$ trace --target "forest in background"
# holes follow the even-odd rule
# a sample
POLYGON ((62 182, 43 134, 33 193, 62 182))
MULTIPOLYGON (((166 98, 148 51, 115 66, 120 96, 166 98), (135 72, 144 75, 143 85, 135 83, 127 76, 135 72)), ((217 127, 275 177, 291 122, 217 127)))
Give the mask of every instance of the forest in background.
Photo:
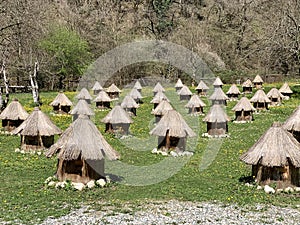
MULTIPOLYGON (((39 75, 38 80, 41 88, 51 90, 72 88, 83 74, 88 65, 104 53, 120 45, 137 40, 160 40, 169 41, 183 46, 199 55, 207 63, 214 73, 220 75, 225 82, 234 82, 240 78, 253 77, 257 74, 264 76, 272 74, 283 79, 299 77, 300 69, 300 1, 296 0, 166 0, 18 0, 6 0, 0 2, 0 14, 1 18, 0 31, 0 61, 5 62, 9 79, 11 85, 24 85, 29 84, 29 75, 32 71, 35 62, 39 61, 39 75)), ((122 86, 130 80, 145 76, 161 76, 174 81, 179 77, 184 77, 183 72, 169 65, 150 63, 145 63, 125 67, 110 81, 122 86)))

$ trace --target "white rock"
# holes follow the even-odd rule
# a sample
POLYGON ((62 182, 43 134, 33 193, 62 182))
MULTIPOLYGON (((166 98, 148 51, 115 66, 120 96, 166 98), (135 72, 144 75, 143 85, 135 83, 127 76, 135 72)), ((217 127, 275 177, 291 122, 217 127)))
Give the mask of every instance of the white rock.
POLYGON ((300 192, 300 187, 296 187, 293 189, 297 192, 300 192))
POLYGON ((261 190, 262 188, 262 186, 258 185, 257 188, 257 190, 261 190))
POLYGON ((164 156, 168 156, 168 153, 163 151, 160 153, 164 156))
POLYGON ((55 188, 64 188, 66 184, 65 182, 57 182, 55 186, 55 188))
POLYGON ((176 152, 172 151, 171 150, 170 155, 174 157, 178 157, 178 154, 176 152))
POLYGON ((41 152, 37 152, 37 155, 41 155, 42 153, 41 152))
POLYGON ((107 184, 106 183, 104 179, 100 179, 96 181, 96 184, 102 187, 103 187, 107 184))
POLYGON ((20 151, 21 154, 25 154, 25 151, 23 150, 20 151))
POLYGON ((48 184, 48 186, 56 186, 56 182, 52 181, 51 180, 48 184))
POLYGON ((106 183, 111 183, 111 179, 107 174, 106 179, 106 183))
POLYGON ((269 185, 265 185, 264 188, 265 193, 270 194, 271 193, 275 193, 275 192, 274 188, 270 187, 269 185))
POLYGON ((85 185, 89 188, 94 188, 95 186, 95 182, 96 181, 92 180, 90 181, 85 185))
POLYGON ((295 192, 294 191, 294 189, 290 187, 288 187, 284 189, 284 192, 289 193, 295 192))
POLYGON ((15 152, 20 152, 20 150, 21 149, 17 148, 16 147, 15 152))
POLYGON ((181 154, 184 156, 192 156, 193 154, 193 152, 185 151, 181 154))
POLYGON ((249 183, 245 183, 245 186, 249 187, 253 187, 253 185, 249 183))
POLYGON ((85 185, 82 183, 78 183, 72 182, 72 186, 76 189, 80 191, 82 191, 84 189, 85 185))
POLYGON ((153 153, 155 154, 158 153, 157 148, 155 148, 150 152, 153 153))
POLYGON ((277 188, 276 193, 280 193, 283 192, 283 189, 278 189, 277 188))

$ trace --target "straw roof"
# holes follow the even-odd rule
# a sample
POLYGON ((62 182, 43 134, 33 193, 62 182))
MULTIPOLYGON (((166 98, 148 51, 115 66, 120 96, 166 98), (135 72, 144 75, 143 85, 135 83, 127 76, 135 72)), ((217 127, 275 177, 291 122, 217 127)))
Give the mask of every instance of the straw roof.
POLYGON ((252 105, 250 102, 247 97, 242 97, 233 108, 232 110, 235 111, 254 111, 256 110, 252 105))
POLYGON ((172 105, 167 101, 168 100, 163 99, 154 110, 152 110, 151 114, 158 115, 162 115, 166 114, 166 112, 173 109, 172 105))
POLYGON ((230 121, 230 117, 226 114, 225 110, 221 107, 221 105, 216 104, 212 106, 207 114, 203 120, 204 122, 217 123, 224 123, 230 121))
POLYGON ((275 122, 262 136, 249 150, 239 158, 246 163, 251 165, 255 165, 259 164, 264 166, 273 167, 280 167, 288 165, 289 161, 296 167, 300 167, 300 145, 294 137, 290 133, 283 129, 280 123, 275 122))
POLYGON ((267 93, 267 97, 270 98, 281 98, 281 99, 285 97, 279 92, 280 91, 276 88, 273 88, 267 93))
POLYGON ((217 77, 213 83, 213 86, 222 86, 223 84, 223 83, 219 77, 217 77))
POLYGON ((25 120, 29 115, 23 107, 19 102, 17 99, 14 99, 2 112, 0 115, 0 119, 5 120, 25 120))
POLYGON ((103 89, 103 88, 97 80, 92 88, 93 91, 102 91, 103 89))
POLYGON ((76 98, 79 99, 91 100, 92 98, 92 97, 89 92, 86 88, 82 88, 80 92, 78 92, 80 93, 76 95, 76 98))
POLYGON ((112 84, 107 88, 106 92, 111 93, 115 92, 119 93, 122 92, 114 83, 112 84))
POLYGON ((142 99, 143 98, 140 92, 135 88, 134 88, 130 91, 129 95, 134 99, 142 99))
POLYGON ((136 90, 141 90, 142 88, 142 87, 139 81, 137 80, 134 85, 133 88, 138 89, 136 90))
POLYGON ((188 136, 193 137, 197 135, 194 132, 188 125, 180 114, 175 110, 169 110, 161 119, 155 127, 150 132, 151 135, 164 136, 166 135, 167 131, 169 131, 169 136, 175 137, 179 137, 179 138, 188 136))
POLYGON ((183 87, 183 84, 180 78, 179 78, 176 83, 175 86, 175 88, 179 88, 183 87))
POLYGON ((300 107, 299 105, 285 122, 283 125, 283 128, 289 131, 296 131, 300 132, 300 107))
POLYGON ((263 81, 260 75, 256 75, 253 81, 253 83, 263 83, 263 81))
POLYGON ((165 92, 165 90, 159 82, 158 82, 153 89, 153 92, 165 92))
POLYGON ((57 106, 61 105, 62 106, 72 106, 73 104, 69 99, 64 93, 60 92, 56 97, 50 104, 50 106, 57 106))
POLYGON ((133 123, 133 122, 129 115, 120 105, 116 105, 116 106, 100 121, 104 123, 119 124, 128 124, 133 123))
POLYGON ((280 93, 288 94, 292 94, 293 92, 290 88, 288 83, 286 81, 279 90, 280 93))
POLYGON ((138 108, 139 106, 133 98, 129 95, 125 96, 125 97, 122 102, 121 105, 122 108, 138 108))
POLYGON ((73 122, 63 133, 57 142, 49 148, 49 150, 45 153, 47 157, 51 157, 58 152, 58 158, 64 160, 75 160, 79 157, 84 160, 100 160, 106 157, 111 160, 119 159, 119 153, 114 150, 107 142, 97 128, 93 122, 86 116, 80 115, 78 119, 73 122))
POLYGON ((226 94, 241 94, 241 93, 237 86, 235 85, 237 84, 232 84, 230 88, 229 89, 226 94))
POLYGON ((178 93, 180 95, 190 95, 191 96, 193 94, 190 90, 186 85, 183 85, 183 86, 178 93))
POLYGON ((229 99, 227 95, 225 94, 221 88, 216 88, 213 93, 209 98, 209 100, 227 100, 229 99))
POLYGON ((269 98, 267 96, 264 91, 260 89, 261 90, 257 90, 253 97, 250 100, 250 102, 260 102, 260 103, 264 102, 269 103, 271 102, 269 98))
POLYGON ((244 83, 243 81, 242 87, 253 87, 252 81, 249 79, 247 79, 244 83))
POLYGON ((79 99, 79 100, 75 107, 71 110, 70 114, 72 115, 76 114, 81 115, 79 114, 91 116, 95 114, 94 113, 93 110, 92 110, 87 102, 83 99, 79 99))
POLYGON ((153 98, 150 103, 159 103, 164 99, 168 101, 169 102, 170 102, 169 100, 163 92, 157 92, 155 96, 153 98))
POLYGON ((203 107, 207 105, 199 98, 199 96, 194 94, 185 106, 187 108, 199 107, 203 107))
POLYGON ((13 134, 19 134, 29 136, 39 136, 37 135, 44 136, 51 136, 57 134, 61 134, 62 132, 50 119, 50 118, 37 107, 35 107, 33 111, 26 119, 21 125, 12 131, 13 134))
POLYGON ((196 90, 209 90, 209 88, 201 79, 198 85, 195 89, 196 90))
POLYGON ((111 102, 112 100, 105 91, 100 91, 96 97, 93 101, 96 102, 111 102))

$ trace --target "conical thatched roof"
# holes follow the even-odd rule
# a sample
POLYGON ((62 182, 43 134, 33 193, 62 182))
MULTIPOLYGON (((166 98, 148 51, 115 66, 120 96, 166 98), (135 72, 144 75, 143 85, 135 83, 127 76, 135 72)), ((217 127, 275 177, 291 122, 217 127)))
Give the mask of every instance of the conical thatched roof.
POLYGON ((166 99, 162 100, 154 110, 153 109, 151 113, 155 115, 162 115, 166 114, 166 112, 173 109, 173 108, 170 103, 166 100, 164 100, 166 99))
POLYGON ((141 90, 142 88, 142 87, 139 81, 137 80, 134 85, 133 88, 138 89, 136 90, 141 90))
POLYGON ((78 119, 73 122, 63 133, 57 142, 49 148, 49 150, 45 153, 47 157, 51 157, 58 152, 58 158, 64 160, 75 160, 79 157, 84 160, 100 160, 106 157, 111 160, 119 159, 119 155, 107 142, 102 135, 98 130, 94 123, 86 116, 80 115, 78 119))
POLYGON ((213 85, 214 86, 222 86, 223 84, 223 83, 219 77, 217 77, 214 82, 213 85))
POLYGON ((93 91, 102 91, 103 89, 103 88, 97 80, 92 88, 93 91))
POLYGON ((183 85, 183 86, 178 93, 180 95, 190 95, 191 96, 193 94, 190 90, 186 85, 183 85))
POLYGON ((262 103, 264 102, 269 103, 271 102, 269 98, 267 96, 264 91, 260 89, 261 90, 257 90, 253 97, 250 100, 250 102, 258 102, 262 103))
POLYGON ((96 97, 93 101, 96 102, 111 102, 112 100, 105 91, 100 91, 96 97))
POLYGON ((176 83, 175 86, 175 88, 179 88, 183 87, 183 84, 180 78, 179 78, 176 83))
POLYGON ((242 97, 238 102, 233 108, 232 110, 235 111, 254 111, 256 110, 252 105, 248 99, 247 97, 242 97))
POLYGON ((119 124, 129 124, 134 122, 132 120, 126 111, 119 105, 117 105, 100 121, 104 123, 119 124))
POLYGON ((157 92, 155 96, 153 98, 150 103, 157 103, 155 104, 159 103, 164 99, 168 101, 169 102, 170 102, 169 100, 163 92, 157 92))
POLYGON ((72 106, 73 104, 65 94, 61 92, 62 93, 59 93, 56 97, 50 104, 50 106, 60 106, 58 105, 65 106, 72 106))
POLYGON ((256 75, 253 81, 253 83, 263 83, 263 81, 260 75, 256 75))
POLYGON ((279 92, 280 91, 276 88, 273 88, 267 93, 267 97, 270 98, 281 98, 281 99, 285 97, 279 92))
POLYGON ((236 85, 237 84, 232 84, 230 88, 229 89, 226 94, 241 94, 241 93, 236 85))
POLYGON ((107 88, 106 92, 111 93, 118 92, 116 93, 121 93, 122 92, 114 83, 112 84, 107 88))
POLYGON ((158 82, 153 89, 153 92, 165 92, 165 90, 159 82, 158 82))
POLYGON ((288 165, 289 161, 296 167, 300 167, 300 145, 294 137, 288 132, 281 127, 279 123, 274 123, 272 127, 268 129, 262 137, 245 153, 239 158, 247 164, 254 165, 258 164, 269 167, 276 167, 274 166, 280 167, 288 165))
POLYGON ((253 87, 252 81, 249 79, 247 79, 244 83, 243 81, 242 87, 253 87))
POLYGON ((290 88, 288 83, 286 81, 279 90, 280 93, 287 94, 292 94, 293 92, 290 88))
POLYGON ((297 107, 297 108, 285 122, 283 125, 283 128, 289 131, 296 131, 300 132, 300 106, 297 107))
POLYGON ((199 98, 199 96, 194 94, 189 101, 185 106, 187 108, 199 107, 203 107, 207 105, 199 98))
POLYGON ((142 99, 143 98, 140 92, 135 88, 133 88, 130 92, 129 94, 132 98, 136 100, 137 99, 142 99))
POLYGON ((37 107, 35 107, 33 111, 21 125, 12 131, 13 134, 19 134, 29 136, 39 136, 37 135, 44 136, 51 136, 57 134, 61 134, 62 132, 50 119, 50 118, 37 107))
POLYGON ((89 92, 86 88, 82 88, 80 92, 78 93, 80 94, 77 94, 76 98, 79 99, 92 100, 92 97, 89 92))
POLYGON ((227 100, 229 99, 227 95, 225 94, 221 88, 216 88, 213 93, 209 98, 209 100, 227 100))
POLYGON ((127 97, 126 95, 121 104, 122 109, 123 108, 138 108, 139 106, 136 102, 131 96, 127 95, 127 97))
POLYGON ((230 119, 223 108, 222 109, 221 105, 216 104, 211 107, 208 113, 203 120, 204 122, 217 123, 224 123, 230 121, 230 119))
POLYGON ((196 90, 209 90, 209 88, 201 79, 198 85, 195 89, 196 90))
POLYGON ((150 131, 150 135, 165 136, 168 130, 169 132, 169 136, 174 137, 179 137, 179 138, 188 136, 193 137, 197 135, 194 132, 188 125, 180 114, 175 110, 169 110, 161 119, 155 127, 155 128, 150 131))
POLYGON ((92 110, 87 102, 83 99, 79 99, 79 100, 75 107, 71 110, 70 114, 73 115, 77 114, 78 115, 86 115, 90 116, 94 115, 94 114, 93 110, 92 110))
POLYGON ((0 119, 5 120, 25 120, 29 115, 23 107, 16 98, 1 112, 0 117, 0 119))

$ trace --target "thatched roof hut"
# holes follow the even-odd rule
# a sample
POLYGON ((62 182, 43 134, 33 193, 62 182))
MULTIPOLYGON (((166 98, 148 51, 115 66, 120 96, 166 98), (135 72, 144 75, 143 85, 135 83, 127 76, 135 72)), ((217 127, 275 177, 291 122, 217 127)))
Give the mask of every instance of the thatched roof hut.
POLYGON ((198 85, 195 89, 197 91, 198 95, 202 96, 206 96, 207 94, 207 90, 208 92, 209 88, 201 79, 198 85))
POLYGON ((298 141, 300 144, 300 107, 299 105, 295 111, 294 109, 294 111, 290 116, 285 122, 283 125, 283 128, 293 134, 294 136, 298 141))
POLYGON ((150 132, 151 135, 154 135, 158 136, 158 148, 162 148, 163 150, 168 151, 171 149, 175 149, 178 151, 184 151, 186 146, 186 141, 187 137, 193 137, 197 135, 194 132, 188 125, 180 114, 175 110, 168 110, 164 116, 163 116, 159 122, 150 132))
POLYGON ((264 82, 260 75, 256 75, 253 81, 254 86, 258 89, 262 88, 263 82, 264 82))
POLYGON ((11 131, 20 125, 29 115, 17 99, 15 99, 9 104, 8 104, 6 108, 2 111, 0 115, 0 119, 2 120, 2 127, 7 131, 11 131))
POLYGON ((252 101, 254 108, 255 108, 259 110, 265 109, 269 109, 268 108, 269 103, 271 103, 271 101, 267 96, 264 91, 260 89, 261 90, 257 90, 253 97, 250 100, 251 103, 252 101))
POLYGON ((141 94, 142 87, 141 83, 137 80, 134 85, 133 88, 137 89, 141 94))
POLYGON ((249 79, 248 78, 245 82, 243 82, 242 86, 244 94, 245 93, 252 93, 253 84, 251 80, 249 79))
POLYGON ((237 100, 239 96, 241 93, 239 89, 236 85, 237 84, 232 84, 228 91, 226 93, 228 97, 232 100, 237 100))
POLYGON ((267 97, 271 100, 271 105, 280 105, 280 104, 282 101, 284 97, 279 91, 277 88, 273 88, 267 93, 267 97))
POLYGON ((60 92, 56 97, 50 104, 50 106, 52 106, 54 111, 57 113, 62 113, 60 114, 69 113, 73 104, 66 95, 62 92, 60 92))
POLYGON ((129 95, 126 95, 121 104, 121 107, 127 111, 130 115, 132 115, 136 116, 137 114, 136 115, 136 110, 139 106, 133 98, 129 95))
POLYGON ((85 184, 92 180, 97 180, 101 178, 105 179, 104 166, 104 159, 115 160, 119 159, 119 155, 107 142, 92 121, 86 115, 80 115, 78 119, 71 124, 63 133, 57 142, 45 153, 47 157, 51 157, 58 152, 58 159, 56 175, 59 181, 71 180, 73 182, 80 182, 85 184))
POLYGON ((221 136, 225 135, 228 131, 228 126, 227 122, 231 120, 230 119, 221 105, 217 104, 216 104, 212 106, 207 114, 203 120, 203 121, 207 123, 207 133, 210 135, 217 136, 221 136))
POLYGON ((133 123, 133 122, 129 115, 120 105, 117 105, 100 121, 106 124, 106 127, 105 132, 110 132, 114 133, 127 134, 129 133, 129 128, 131 123, 133 123))
POLYGON ((97 80, 92 88, 94 95, 96 95, 101 91, 103 91, 103 88, 97 80))
POLYGON ((22 124, 12 131, 13 134, 21 134, 21 149, 26 150, 34 150, 48 148, 54 143, 54 135, 63 133, 50 119, 50 118, 37 107, 36 106, 33 111, 26 119, 22 124))
POLYGON ((137 103, 142 103, 142 98, 143 98, 141 94, 137 89, 133 88, 130 92, 129 94, 136 102, 137 103))
POLYGON ((223 83, 220 78, 221 77, 217 77, 213 83, 214 88, 222 88, 223 84, 223 83))
POLYGON ((252 121, 253 119, 253 113, 256 109, 254 108, 250 102, 247 97, 242 97, 238 102, 233 108, 232 110, 235 111, 235 121, 239 121, 237 122, 244 121, 252 121))
POLYGON ((154 96, 157 94, 155 93, 161 92, 165 92, 165 90, 159 82, 157 83, 156 84, 152 91, 153 91, 154 96))
POLYGON ((178 93, 180 97, 180 100, 190 100, 191 97, 193 93, 191 92, 189 88, 185 85, 183 85, 183 86, 178 93))
POLYGON ((180 89, 184 86, 180 78, 179 78, 176 83, 175 86, 175 88, 177 92, 181 90, 180 89))
POLYGON ((110 85, 106 90, 107 93, 111 99, 115 99, 119 98, 119 94, 122 92, 114 83, 110 85))
POLYGON ((87 115, 89 117, 94 115, 94 113, 92 109, 91 109, 89 104, 83 99, 79 99, 79 100, 75 107, 71 110, 70 114, 73 115, 73 121, 75 121, 78 117, 80 115, 87 115))
POLYGON ((300 145, 294 137, 290 133, 283 129, 280 123, 275 122, 247 152, 243 154, 240 158, 242 161, 252 166, 252 176, 255 176, 256 180, 260 183, 268 184, 272 181, 280 181, 286 183, 299 186, 300 180, 300 175, 299 171, 300 163, 300 145))
POLYGON ((209 100, 211 100, 213 105, 216 104, 226 105, 227 103, 226 101, 229 99, 227 95, 225 94, 221 88, 215 88, 214 92, 213 93, 209 98, 209 100))
POLYGON ((198 95, 194 94, 189 101, 185 106, 187 109, 188 107, 189 112, 188 113, 193 115, 196 114, 203 114, 203 107, 207 105, 200 99, 198 95))
POLYGON ((172 105, 165 99, 163 99, 158 105, 156 108, 152 110, 151 114, 155 115, 155 122, 158 123, 163 115, 167 113, 166 112, 173 109, 172 105))
POLYGON ((77 99, 83 99, 89 104, 91 103, 92 97, 89 92, 86 88, 82 88, 81 90, 76 96, 77 99))
POLYGON ((163 92, 157 92, 157 93, 153 98, 150 103, 153 103, 154 105, 154 110, 160 102, 165 99, 166 100, 169 102, 170 102, 169 100, 163 92))
POLYGON ((101 109, 110 108, 111 108, 110 103, 112 100, 105 91, 104 92, 103 90, 99 92, 97 96, 97 97, 92 101, 96 103, 96 107, 101 109))
POLYGON ((279 90, 280 93, 285 96, 289 97, 291 96, 293 92, 290 88, 288 83, 286 81, 281 87, 279 90))

